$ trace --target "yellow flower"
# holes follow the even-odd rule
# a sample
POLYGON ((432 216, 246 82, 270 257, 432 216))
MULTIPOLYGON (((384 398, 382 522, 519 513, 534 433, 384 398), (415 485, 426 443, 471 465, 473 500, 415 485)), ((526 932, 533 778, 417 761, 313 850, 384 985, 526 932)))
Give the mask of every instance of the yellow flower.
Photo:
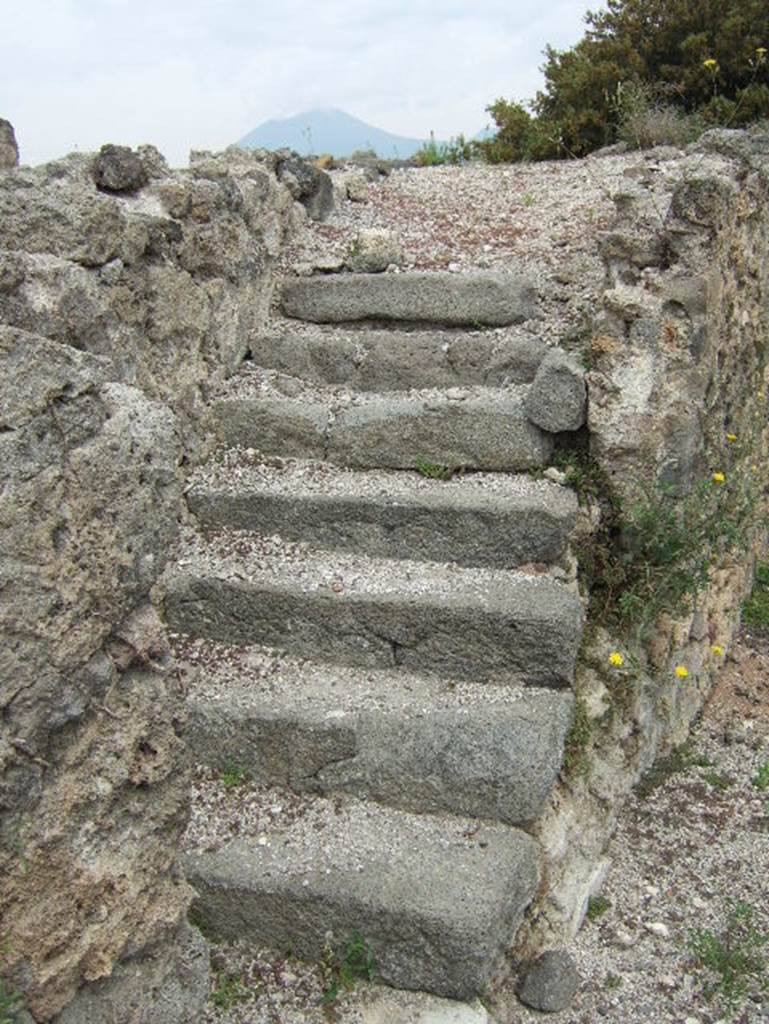
POLYGON ((723 646, 716 644, 712 646, 711 650, 713 654, 719 657, 723 657, 725 653, 723 646))
POLYGON ((678 678, 682 680, 688 677, 689 673, 687 667, 680 665, 675 668, 675 674, 678 678))
POLYGON ((728 442, 733 443, 737 441, 738 440, 738 436, 736 434, 732 433, 727 433, 726 438, 728 442))
POLYGON ((611 665, 615 667, 622 667, 624 663, 624 658, 622 654, 615 651, 610 653, 608 659, 611 665))
POLYGON ((718 70, 718 63, 716 59, 710 58, 703 61, 703 67, 710 71, 718 70))
POLYGON ((724 483, 726 479, 725 475, 721 472, 714 472, 712 475, 712 479, 714 483, 720 485, 724 483))
POLYGON ((767 47, 758 47, 755 52, 760 62, 765 58, 767 52, 767 47))

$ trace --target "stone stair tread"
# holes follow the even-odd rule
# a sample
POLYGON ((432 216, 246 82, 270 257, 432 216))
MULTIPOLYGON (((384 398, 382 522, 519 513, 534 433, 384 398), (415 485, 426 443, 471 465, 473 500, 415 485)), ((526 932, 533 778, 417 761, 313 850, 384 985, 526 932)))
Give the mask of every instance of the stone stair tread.
POLYGON ((181 535, 178 560, 165 575, 165 609, 170 628, 232 642, 257 642, 288 647, 298 653, 320 652, 331 661, 419 669, 428 663, 435 672, 456 670, 462 677, 477 673, 509 683, 525 676, 528 684, 569 685, 573 671, 582 616, 578 596, 546 574, 526 574, 509 569, 467 568, 449 564, 377 558, 356 553, 320 551, 243 531, 225 530, 206 539, 186 529, 181 535))
POLYGON ((335 945, 343 945, 355 931, 361 934, 376 957, 378 979, 397 987, 419 989, 461 999, 482 991, 515 934, 540 881, 540 850, 534 839, 515 828, 458 817, 419 816, 349 798, 297 797, 283 791, 258 791, 244 786, 222 798, 214 782, 199 787, 184 863, 187 877, 199 893, 193 911, 198 923, 223 937, 249 939, 281 950, 291 946, 301 957, 322 958, 331 931, 335 945))
POLYGON ((579 506, 573 490, 522 474, 466 473, 447 480, 434 479, 412 471, 384 470, 351 470, 328 462, 288 460, 261 456, 253 450, 229 449, 191 475, 187 491, 188 506, 205 528, 254 529, 263 533, 281 532, 287 539, 305 541, 321 547, 350 549, 395 558, 415 558, 501 567, 552 562, 563 557, 579 506))
POLYGON ((311 332, 292 329, 257 335, 250 343, 250 355, 254 365, 322 384, 340 385, 363 391, 406 390, 417 384, 422 387, 447 387, 469 385, 502 386, 513 383, 531 383, 547 351, 547 345, 533 334, 522 331, 513 336, 463 330, 415 331, 341 327, 328 328, 313 325, 311 332))
POLYGON ((199 761, 221 768, 235 762, 260 784, 288 786, 297 791, 332 792, 341 790, 420 813, 443 811, 526 825, 538 817, 561 768, 565 738, 572 721, 573 694, 545 689, 485 686, 476 683, 387 670, 362 669, 291 658, 267 648, 191 641, 177 642, 178 665, 188 684, 189 742, 199 761))
POLYGON ((309 383, 269 371, 251 368, 230 380, 214 401, 214 417, 221 440, 228 446, 257 447, 265 453, 300 459, 324 459, 358 467, 414 468, 421 459, 452 466, 496 470, 524 470, 545 465, 553 451, 553 437, 530 422, 524 409, 530 385, 513 385, 503 388, 472 386, 459 388, 382 392, 361 392, 309 383))
POLYGON ((236 496, 247 490, 299 497, 347 497, 360 500, 381 499, 394 503, 454 504, 480 507, 503 502, 511 507, 522 508, 531 504, 550 508, 565 516, 574 514, 578 507, 576 495, 570 488, 524 473, 494 473, 480 471, 456 474, 449 479, 435 479, 412 470, 354 469, 318 460, 304 460, 262 456, 256 450, 237 447, 219 451, 215 458, 193 470, 188 476, 187 493, 192 494, 214 490, 236 496))
POLYGON ((292 318, 319 323, 335 323, 366 320, 377 320, 472 326, 483 325, 500 326, 522 322, 536 315, 536 289, 525 276, 511 273, 483 272, 460 274, 418 271, 395 274, 338 274, 288 279, 284 282, 281 299, 284 313, 292 318))

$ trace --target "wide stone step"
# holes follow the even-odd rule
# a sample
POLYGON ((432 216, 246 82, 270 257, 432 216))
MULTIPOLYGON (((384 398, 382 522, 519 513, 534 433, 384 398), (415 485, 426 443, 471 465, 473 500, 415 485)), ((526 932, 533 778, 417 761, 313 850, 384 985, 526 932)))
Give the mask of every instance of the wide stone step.
MULTIPOLYGON (((376 959, 376 978, 395 987, 420 990, 463 1000, 483 991, 512 941, 540 882, 539 848, 530 835, 503 825, 482 824, 467 818, 436 819, 349 800, 303 800, 272 791, 263 794, 235 792, 232 816, 218 806, 220 849, 210 850, 218 823, 210 821, 217 798, 200 794, 204 848, 192 849, 183 859, 186 875, 199 894, 193 905, 193 917, 204 929, 226 938, 245 939, 283 951, 289 948, 306 959, 321 959, 329 945, 342 951, 353 935, 359 934, 376 959), (228 829, 236 829, 241 837, 229 842, 228 829)), ((195 820, 189 835, 195 841, 195 820)))
POLYGON ((553 450, 553 436, 528 421, 524 405, 528 391, 526 384, 502 389, 480 387, 432 391, 353 394, 306 390, 287 395, 270 386, 253 395, 237 381, 231 397, 218 399, 212 408, 217 430, 225 445, 257 448, 264 453, 299 459, 325 459, 340 464, 363 468, 417 468, 426 462, 447 466, 499 471, 520 471, 545 466, 553 450))
POLYGON ((552 563, 562 558, 579 509, 574 492, 558 485, 524 476, 472 473, 449 480, 429 479, 419 474, 377 470, 355 471, 320 462, 297 462, 259 457, 256 453, 235 448, 192 475, 186 502, 203 527, 249 529, 270 535, 277 532, 289 540, 305 541, 321 548, 353 550, 389 558, 405 558, 504 568, 529 563, 552 563))
POLYGON ((209 641, 178 644, 178 665, 188 684, 189 725, 186 739, 197 760, 220 770, 234 763, 259 785, 288 787, 296 791, 328 794, 341 791, 418 813, 446 812, 517 824, 530 824, 538 818, 561 769, 565 737, 571 724, 573 701, 571 692, 487 686, 388 670, 368 670, 293 659, 259 647, 232 647, 209 641))
POLYGON ((482 333, 349 329, 330 330, 258 336, 250 344, 250 354, 254 364, 320 384, 341 385, 360 391, 406 390, 413 388, 445 388, 468 385, 502 386, 519 383, 531 383, 547 351, 545 343, 529 333, 510 338, 482 333))
POLYGON ((582 618, 580 599, 564 586, 543 575, 402 560, 376 559, 355 554, 307 551, 248 533, 231 531, 204 540, 190 533, 183 536, 179 560, 165 573, 165 615, 171 629, 233 643, 260 643, 339 663, 434 673, 465 679, 562 687, 572 682, 582 618))
POLYGON ((405 322, 465 326, 503 326, 522 322, 536 315, 536 291, 532 283, 521 275, 493 273, 456 274, 445 272, 414 272, 395 274, 340 274, 288 279, 282 288, 282 307, 286 316, 317 323, 337 323, 367 320, 405 322))

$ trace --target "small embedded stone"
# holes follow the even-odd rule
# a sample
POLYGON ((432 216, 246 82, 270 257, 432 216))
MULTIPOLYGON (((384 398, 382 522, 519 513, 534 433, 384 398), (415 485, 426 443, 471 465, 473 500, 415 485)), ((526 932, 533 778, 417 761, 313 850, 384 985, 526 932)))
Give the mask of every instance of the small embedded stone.
POLYGON ((528 968, 518 989, 518 996, 521 1002, 530 1007, 545 1012, 558 1012, 568 1007, 576 994, 581 980, 571 955, 565 950, 552 950, 542 953, 528 968))
POLYGON ((558 348, 548 350, 538 369, 526 399, 525 409, 528 419, 542 429, 552 433, 577 430, 584 424, 586 409, 586 389, 584 372, 574 358, 558 348))

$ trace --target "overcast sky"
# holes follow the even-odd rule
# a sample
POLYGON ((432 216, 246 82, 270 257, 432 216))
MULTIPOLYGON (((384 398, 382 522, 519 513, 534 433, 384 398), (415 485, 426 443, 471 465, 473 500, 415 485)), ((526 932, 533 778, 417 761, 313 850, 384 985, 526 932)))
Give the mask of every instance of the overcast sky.
POLYGON ((581 38, 585 11, 602 5, 574 0, 381 0, 225 0, 0 0, 0 115, 14 124, 24 163, 39 163, 75 149, 93 150, 105 142, 157 145, 174 166, 185 165, 190 148, 224 148, 269 118, 290 116, 318 106, 335 106, 391 132, 411 136, 473 134, 489 121, 483 108, 497 97, 528 99, 541 84, 541 52, 547 43, 563 49, 581 38))

